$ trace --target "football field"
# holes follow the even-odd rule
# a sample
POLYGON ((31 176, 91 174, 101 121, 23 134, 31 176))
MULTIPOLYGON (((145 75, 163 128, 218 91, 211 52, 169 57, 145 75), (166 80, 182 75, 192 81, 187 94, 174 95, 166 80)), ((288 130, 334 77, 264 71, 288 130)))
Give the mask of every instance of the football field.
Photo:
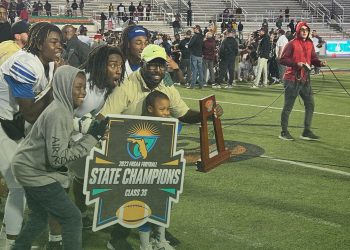
MULTIPOLYGON (((335 79, 331 72, 325 70, 322 74, 311 76, 315 102, 315 111, 313 119, 312 132, 321 137, 320 141, 305 141, 299 138, 303 130, 304 110, 302 99, 297 99, 289 121, 289 131, 296 138, 295 142, 279 140, 281 110, 283 106, 283 88, 281 84, 253 90, 248 83, 240 83, 232 89, 189 89, 178 87, 182 97, 191 108, 199 109, 198 100, 214 93, 217 101, 223 108, 222 124, 226 146, 232 151, 230 160, 207 173, 198 172, 194 163, 199 157, 199 125, 184 125, 179 138, 177 147, 184 150, 187 161, 183 193, 178 204, 173 204, 170 226, 168 230, 179 242, 175 249, 184 250, 278 249, 350 249, 350 97, 335 79)), ((85 229, 83 237, 85 250, 96 250, 105 249, 109 236, 109 228, 95 233, 85 229)), ((329 64, 343 85, 350 93, 350 71, 341 71, 341 69, 349 69, 350 59, 329 59, 329 64)), ((134 229, 129 239, 135 250, 139 248, 138 231, 134 229)), ((211 132, 209 138, 214 139, 211 132)))
MULTIPOLYGON (((197 172, 194 162, 199 158, 199 138, 198 125, 184 125, 178 144, 178 149, 184 149, 187 161, 184 190, 179 203, 173 206, 169 232, 180 241, 176 249, 193 250, 272 249, 350 249, 350 97, 341 87, 330 72, 324 71, 323 74, 312 76, 312 83, 315 94, 315 111, 312 130, 321 137, 321 141, 306 141, 299 139, 303 129, 304 108, 301 100, 297 100, 290 118, 290 131, 296 141, 284 141, 277 138, 280 132, 280 116, 283 105, 283 88, 280 84, 261 89, 251 89, 248 84, 240 83, 232 89, 186 89, 179 86, 179 91, 186 102, 191 108, 198 109, 198 100, 213 93, 224 110, 222 121, 226 145, 232 150, 232 159, 207 173, 197 172)), ((88 233, 85 249, 104 249, 109 236, 107 232, 88 233)), ((338 59, 329 59, 329 65, 334 69, 347 69, 350 60, 338 59)), ((350 92, 350 72, 335 71, 336 76, 350 92)), ((139 249, 138 230, 133 230, 130 240, 135 249, 139 249)))

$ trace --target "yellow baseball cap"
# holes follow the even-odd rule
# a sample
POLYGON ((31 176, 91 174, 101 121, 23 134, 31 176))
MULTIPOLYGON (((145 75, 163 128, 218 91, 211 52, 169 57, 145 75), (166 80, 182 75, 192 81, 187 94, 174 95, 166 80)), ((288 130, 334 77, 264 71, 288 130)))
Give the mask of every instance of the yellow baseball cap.
POLYGON ((164 48, 158 45, 152 44, 146 46, 141 54, 141 59, 145 61, 145 62, 149 62, 157 58, 160 58, 165 60, 166 62, 167 58, 167 55, 164 48))

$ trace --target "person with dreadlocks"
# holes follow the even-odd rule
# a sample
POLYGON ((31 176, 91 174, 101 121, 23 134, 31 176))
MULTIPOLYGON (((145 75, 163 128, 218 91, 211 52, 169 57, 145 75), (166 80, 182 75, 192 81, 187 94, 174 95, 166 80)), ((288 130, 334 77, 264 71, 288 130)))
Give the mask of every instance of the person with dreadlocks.
POLYGON ((305 108, 304 126, 304 130, 301 136, 301 139, 308 140, 319 140, 319 137, 311 132, 311 125, 314 109, 314 102, 313 93, 310 80, 310 66, 313 65, 317 67, 326 66, 326 61, 321 62, 318 58, 314 48, 313 42, 310 38, 310 28, 306 22, 299 22, 296 27, 295 38, 286 45, 280 59, 280 64, 287 66, 284 76, 284 82, 285 88, 284 97, 285 95, 284 106, 281 115, 281 124, 282 130, 279 138, 285 140, 293 141, 294 139, 288 130, 288 125, 289 117, 294 105, 296 99, 299 95, 303 100, 305 108))
MULTIPOLYGON (((77 141, 83 137, 89 127, 91 121, 91 117, 95 117, 103 106, 105 101, 114 88, 123 81, 125 72, 125 62, 121 51, 118 47, 106 45, 104 45, 94 49, 89 55, 87 60, 81 67, 86 73, 87 82, 86 95, 82 104, 74 112, 76 118, 74 120, 75 133, 73 137, 73 140, 77 141)), ((74 176, 73 183, 73 192, 76 204, 82 214, 83 227, 92 227, 91 220, 87 215, 87 208, 85 204, 85 196, 83 193, 83 188, 85 164, 85 157, 71 163, 69 167, 73 172, 74 176)))
POLYGON ((62 51, 62 37, 60 29, 51 23, 41 22, 33 25, 29 30, 27 43, 23 49, 17 52, 0 66, 0 119, 1 123, 0 132, 0 170, 5 179, 9 192, 5 208, 4 223, 7 236, 7 250, 13 245, 14 241, 21 230, 25 205, 24 191, 21 185, 16 182, 10 168, 11 161, 17 148, 18 144, 23 138, 25 134, 24 129, 24 120, 29 125, 34 123, 42 112, 52 100, 51 80, 55 69, 58 65, 59 58, 62 51))

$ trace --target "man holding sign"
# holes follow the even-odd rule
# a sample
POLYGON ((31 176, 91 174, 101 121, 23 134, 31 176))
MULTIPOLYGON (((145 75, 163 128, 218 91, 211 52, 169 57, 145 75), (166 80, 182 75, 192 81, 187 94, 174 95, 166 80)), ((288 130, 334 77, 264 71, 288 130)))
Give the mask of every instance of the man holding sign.
MULTIPOLYGON (((163 81, 167 67, 167 57, 165 49, 157 45, 151 44, 144 49, 141 55, 141 68, 133 73, 119 86, 115 88, 108 98, 99 116, 101 117, 112 114, 140 115, 143 113, 144 101, 148 94, 156 90, 157 90, 165 94, 169 97, 170 105, 170 116, 177 118, 182 122, 189 123, 197 123, 201 121, 201 117, 200 112, 191 110, 182 99, 177 89, 173 86, 165 86, 163 81)), ((112 233, 112 239, 108 246, 111 249, 116 249, 121 246, 118 242, 122 242, 122 239, 113 239, 120 235, 112 233)), ((216 108, 216 115, 221 116, 223 112, 219 104, 216 108)))
POLYGON ((191 110, 181 98, 180 94, 174 86, 165 86, 163 81, 166 69, 167 69, 167 56, 164 48, 150 43, 143 51, 141 55, 141 68, 133 73, 119 86, 114 90, 108 98, 100 114, 104 116, 108 114, 142 115, 142 111, 143 103, 147 95, 154 90, 158 90, 166 94, 170 100, 170 108, 171 116, 177 118, 181 121, 187 123, 196 123, 201 121, 200 113, 197 111, 191 110))

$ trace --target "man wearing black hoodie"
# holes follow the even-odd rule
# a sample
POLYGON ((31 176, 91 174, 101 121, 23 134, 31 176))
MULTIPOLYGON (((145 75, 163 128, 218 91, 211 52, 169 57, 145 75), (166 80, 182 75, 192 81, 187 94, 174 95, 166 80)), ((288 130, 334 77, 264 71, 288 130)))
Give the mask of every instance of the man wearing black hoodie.
POLYGON ((254 82, 252 87, 256 89, 259 85, 260 79, 262 74, 264 74, 263 82, 263 86, 267 87, 267 63, 268 61, 271 48, 270 38, 267 34, 267 30, 265 28, 261 28, 259 32, 260 38, 260 40, 257 51, 258 55, 258 70, 255 81, 254 82))
POLYGON ((90 50, 89 46, 85 43, 79 40, 76 34, 76 29, 74 26, 70 25, 66 25, 62 28, 63 38, 66 44, 65 48, 65 52, 63 56, 63 57, 68 64, 74 67, 78 67, 86 61, 88 57, 90 50))
POLYGON ((178 46, 181 52, 180 68, 184 75, 186 75, 186 83, 190 83, 191 76, 190 61, 190 53, 188 47, 189 42, 191 38, 191 34, 192 34, 191 30, 187 30, 189 31, 186 31, 185 38, 181 40, 178 46))
POLYGON ((7 9, 2 5, 0 5, 0 43, 4 41, 11 40, 12 40, 11 29, 11 25, 8 21, 8 16, 7 9))
POLYGON ((190 88, 194 88, 194 86, 197 81, 197 76, 200 85, 199 88, 202 88, 204 83, 203 74, 203 57, 202 59, 203 51, 203 37, 201 29, 199 25, 195 25, 193 28, 194 32, 194 34, 191 39, 188 46, 191 56, 190 55, 191 65, 192 77, 190 86, 187 87, 190 88))
POLYGON ((232 29, 228 29, 226 38, 223 41, 219 49, 219 77, 216 81, 216 85, 211 86, 214 88, 221 88, 220 84, 222 83, 224 79, 227 74, 228 71, 229 73, 229 81, 227 87, 228 88, 232 88, 235 80, 234 81, 235 63, 235 59, 238 54, 238 46, 237 42, 235 38, 235 33, 232 29))

